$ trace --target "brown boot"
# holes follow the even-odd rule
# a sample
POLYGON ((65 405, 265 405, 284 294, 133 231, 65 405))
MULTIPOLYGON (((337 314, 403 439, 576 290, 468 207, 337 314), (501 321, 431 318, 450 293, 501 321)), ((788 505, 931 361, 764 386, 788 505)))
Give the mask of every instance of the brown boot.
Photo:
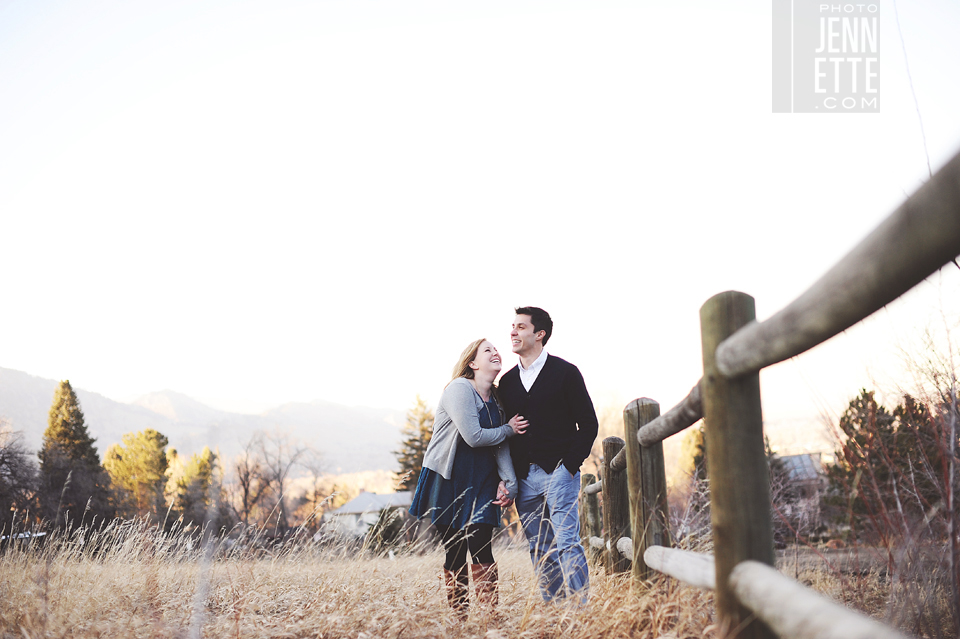
POLYGON ((493 609, 498 605, 498 570, 496 562, 487 564, 471 564, 471 568, 477 601, 481 605, 493 609))
POLYGON ((465 620, 468 612, 469 598, 469 574, 465 566, 461 571, 455 572, 444 569, 443 572, 448 603, 460 619, 465 620))

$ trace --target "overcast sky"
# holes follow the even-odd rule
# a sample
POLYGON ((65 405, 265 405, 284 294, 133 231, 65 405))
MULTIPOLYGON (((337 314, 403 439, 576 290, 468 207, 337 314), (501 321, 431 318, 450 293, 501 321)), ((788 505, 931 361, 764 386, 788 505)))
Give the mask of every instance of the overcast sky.
MULTIPOLYGON (((760 318, 768 317, 801 293, 928 178, 918 107, 934 171, 960 149, 960 3, 880 3, 880 114, 771 114, 771 12, 769 3, 735 3, 346 1, 304 2, 65 2, 0 0, 0 365, 125 400, 170 388, 231 411, 257 411, 289 401, 317 400, 407 409, 419 392, 434 405, 461 349, 475 337, 489 336, 510 364, 508 333, 514 305, 540 305, 553 314, 556 332, 548 350, 579 365, 598 405, 651 396, 667 409, 682 398, 701 374, 698 309, 710 295, 733 288, 755 296, 760 318)), ((951 266, 908 297, 813 352, 763 372, 764 414, 770 424, 810 423, 843 407, 859 388, 900 376, 898 352, 926 324, 955 323, 960 271, 951 266)))

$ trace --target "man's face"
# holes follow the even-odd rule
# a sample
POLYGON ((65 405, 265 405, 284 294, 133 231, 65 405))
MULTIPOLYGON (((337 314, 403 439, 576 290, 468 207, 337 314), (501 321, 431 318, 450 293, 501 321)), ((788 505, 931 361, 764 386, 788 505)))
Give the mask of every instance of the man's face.
POLYGON ((530 315, 516 315, 511 331, 511 350, 518 355, 523 356, 531 354, 535 352, 536 346, 542 339, 545 331, 534 332, 534 327, 530 315))

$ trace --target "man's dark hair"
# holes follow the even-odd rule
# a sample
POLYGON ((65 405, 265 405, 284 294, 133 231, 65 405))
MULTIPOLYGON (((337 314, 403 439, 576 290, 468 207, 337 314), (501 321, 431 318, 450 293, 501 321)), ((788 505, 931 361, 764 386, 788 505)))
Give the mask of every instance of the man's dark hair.
POLYGON ((553 324, 551 317, 545 310, 537 307, 521 307, 515 309, 515 315, 529 315, 535 333, 541 330, 546 331, 541 344, 545 347, 552 334, 553 324))

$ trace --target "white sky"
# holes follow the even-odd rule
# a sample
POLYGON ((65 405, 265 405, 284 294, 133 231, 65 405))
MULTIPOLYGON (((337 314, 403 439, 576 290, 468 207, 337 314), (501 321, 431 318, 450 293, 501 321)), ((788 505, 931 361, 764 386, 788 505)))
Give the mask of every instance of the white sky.
MULTIPOLYGON (((651 396, 668 409, 700 378, 699 307, 710 295, 733 288, 752 294, 763 319, 796 297, 923 182, 928 169, 891 2, 880 2, 880 114, 771 114, 770 3, 559 1, 448 2, 343 0, 304 2, 66 2, 0 1, 0 364, 124 400, 167 387, 223 408, 254 411, 289 401, 315 400, 407 409, 418 392, 434 404, 462 347, 478 336, 489 336, 512 364, 507 335, 514 305, 537 304, 553 314, 557 330, 548 350, 579 365, 598 404, 651 396)), ((897 377, 897 348, 957 298, 960 272, 952 266, 915 293, 823 347, 763 373, 764 415, 770 424, 815 422, 821 412, 840 411, 860 387, 897 377)), ((945 0, 897 6, 934 171, 960 149, 960 3, 945 0)))

